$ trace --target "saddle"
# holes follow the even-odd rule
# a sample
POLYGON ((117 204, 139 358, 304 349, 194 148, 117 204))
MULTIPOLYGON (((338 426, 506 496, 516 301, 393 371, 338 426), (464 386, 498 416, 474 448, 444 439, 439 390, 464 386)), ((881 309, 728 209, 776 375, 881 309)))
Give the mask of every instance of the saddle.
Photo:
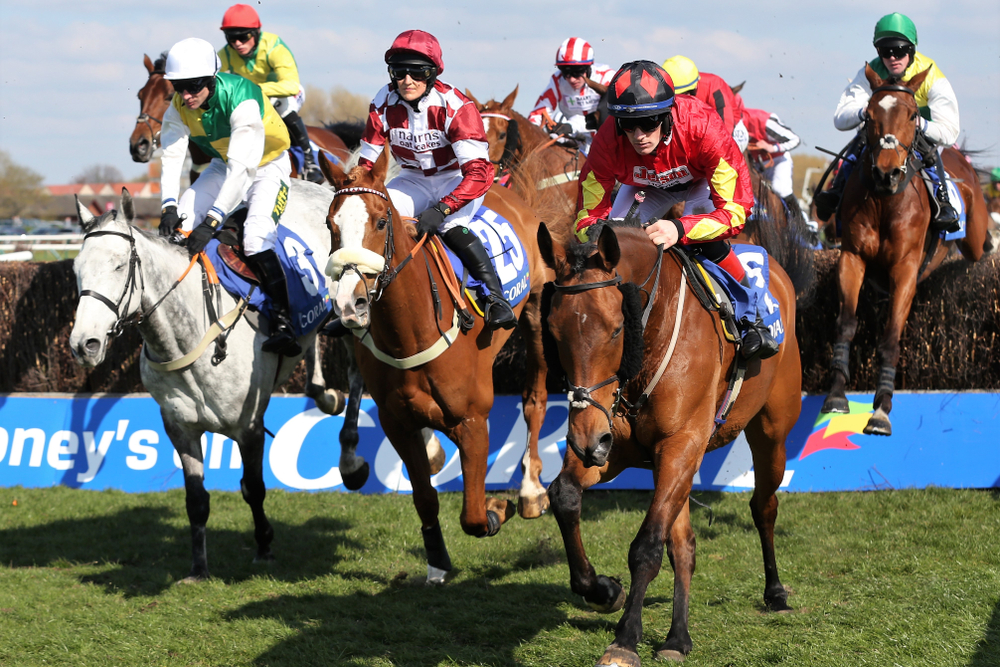
POLYGON ((741 340, 740 333, 735 316, 735 310, 729 296, 716 279, 706 271, 700 262, 694 260, 686 248, 678 247, 676 253, 681 262, 687 269, 688 280, 693 292, 703 307, 710 312, 719 312, 725 338, 730 342, 735 344, 741 340))
POLYGON ((221 231, 215 236, 220 243, 218 253, 223 262, 234 272, 246 280, 259 286, 260 282, 254 271, 246 264, 246 257, 243 252, 241 242, 243 235, 243 229, 248 212, 247 207, 239 207, 230 214, 224 222, 221 231))

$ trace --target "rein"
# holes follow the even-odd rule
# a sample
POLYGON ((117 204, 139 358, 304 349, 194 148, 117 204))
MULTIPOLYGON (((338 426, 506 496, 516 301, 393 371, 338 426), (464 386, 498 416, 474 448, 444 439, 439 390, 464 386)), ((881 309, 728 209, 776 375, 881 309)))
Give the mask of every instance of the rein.
POLYGON ((145 123, 150 132, 152 146, 154 150, 160 146, 160 130, 154 131, 150 123, 151 120, 159 123, 161 130, 163 124, 162 119, 160 119, 143 112, 136 118, 136 124, 145 123))

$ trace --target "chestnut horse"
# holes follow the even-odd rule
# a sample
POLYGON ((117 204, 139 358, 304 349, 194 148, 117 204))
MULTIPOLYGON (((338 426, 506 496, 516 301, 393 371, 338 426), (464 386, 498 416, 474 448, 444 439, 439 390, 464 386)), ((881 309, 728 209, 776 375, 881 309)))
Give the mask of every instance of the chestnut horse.
MULTIPOLYGON (((495 535, 514 512, 512 502, 484 495, 489 441, 487 419, 493 403, 493 362, 511 332, 486 330, 480 317, 469 322, 471 330, 459 326, 460 313, 446 291, 449 279, 436 262, 429 240, 423 240, 423 254, 415 238, 414 224, 401 218, 388 197, 384 183, 389 151, 383 151, 370 172, 360 165, 347 174, 322 156, 319 164, 336 190, 327 219, 335 252, 328 270, 338 283, 334 307, 346 327, 354 329, 356 359, 366 385, 379 410, 380 424, 408 470, 427 555, 428 582, 442 583, 451 566, 438 521, 439 505, 420 429, 427 426, 445 433, 458 447, 464 486, 464 500, 460 520, 465 533, 479 537, 495 535), (346 258, 343 271, 332 269, 339 258, 346 258)), ((485 204, 509 222, 522 242, 530 277, 530 295, 515 308, 527 349, 526 384, 522 397, 529 434, 528 449, 522 461, 523 480, 517 509, 525 519, 540 516, 549 503, 540 479, 541 463, 536 447, 547 401, 545 382, 546 371, 541 346, 540 299, 543 284, 551 278, 534 244, 539 222, 515 194, 497 185, 486 195, 485 204)), ((446 271, 454 273, 445 259, 446 271)))
POLYGON ((850 345, 857 328, 856 310, 861 286, 866 277, 890 294, 891 303, 890 319, 879 344, 880 376, 873 403, 874 412, 864 430, 864 434, 891 435, 890 419, 896 369, 900 353, 899 340, 910 310, 917 283, 931 274, 957 245, 966 259, 975 262, 993 247, 987 232, 988 216, 977 173, 960 152, 950 147, 941 154, 946 170, 954 179, 966 206, 966 237, 956 242, 939 240, 939 235, 929 229, 933 209, 926 186, 922 181, 913 151, 919 113, 914 94, 928 74, 924 71, 905 82, 894 79, 883 80, 868 66, 866 75, 873 92, 866 109, 865 126, 867 149, 847 181, 841 207, 843 225, 838 271, 841 306, 831 368, 832 386, 821 410, 825 413, 848 413, 849 407, 845 392, 849 378, 850 345))
POLYGON ((587 157, 575 147, 561 145, 552 140, 547 132, 514 110, 513 106, 518 90, 517 86, 502 102, 492 100, 482 104, 466 89, 466 94, 476 105, 483 117, 489 148, 490 160, 496 165, 498 178, 505 174, 510 175, 512 189, 542 218, 550 224, 569 224, 575 218, 579 176, 587 157))
MULTIPOLYGON (((159 146, 163 115, 170 104, 174 94, 173 86, 164 76, 166 57, 165 52, 154 62, 144 53, 144 64, 148 73, 147 81, 137 94, 140 104, 140 114, 137 118, 135 127, 130 138, 130 152, 134 162, 145 163, 149 161, 153 153, 159 146)), ((350 159, 350 150, 341 138, 327 129, 313 126, 306 126, 311 141, 325 151, 344 161, 350 159)), ((191 180, 194 181, 200 171, 197 167, 207 164, 212 159, 190 141, 189 150, 192 160, 191 180)), ((296 162, 292 159, 293 177, 297 176, 296 162)))
POLYGON ((690 524, 688 496, 705 452, 732 442, 744 429, 753 455, 755 489, 749 504, 762 547, 765 577, 764 602, 771 611, 789 610, 786 591, 779 580, 773 540, 778 501, 775 495, 785 471, 785 439, 800 415, 801 369, 795 331, 795 292, 787 275, 776 262, 770 261, 771 293, 779 302, 785 338, 776 357, 748 362, 741 390, 727 418, 722 417, 737 351, 722 335, 722 321, 693 297, 677 250, 662 253, 640 228, 602 226, 594 243, 555 242, 544 225, 539 232, 539 246, 546 263, 556 271, 555 293, 546 297, 545 353, 551 369, 560 364, 570 389, 571 406, 563 470, 549 488, 551 506, 563 536, 569 564, 571 588, 598 612, 609 613, 625 607, 610 645, 598 665, 640 665, 636 647, 642 636, 641 612, 647 588, 660 571, 665 542, 674 574, 672 624, 657 657, 680 660, 693 648, 688 628, 689 591, 695 564, 695 538, 690 524), (627 598, 619 581, 596 573, 585 552, 580 533, 580 517, 583 489, 611 480, 628 467, 652 469, 655 488, 650 508, 628 552, 631 586, 627 598))

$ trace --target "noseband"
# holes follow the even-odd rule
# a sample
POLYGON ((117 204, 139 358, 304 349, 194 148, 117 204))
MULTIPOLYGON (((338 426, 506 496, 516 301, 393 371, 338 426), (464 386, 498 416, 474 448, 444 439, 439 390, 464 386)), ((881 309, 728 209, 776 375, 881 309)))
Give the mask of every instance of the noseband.
MULTIPOLYGON (((896 84, 887 84, 877 88, 872 91, 872 98, 876 93, 883 92, 903 92, 915 98, 915 92, 908 87, 896 84)), ((879 140, 876 145, 871 145, 872 155, 872 166, 873 176, 876 169, 877 158, 883 149, 893 149, 896 147, 884 145, 888 143, 884 135, 878 138, 879 140)), ((914 147, 915 141, 908 145, 904 144, 894 137, 896 144, 906 150, 906 156, 904 162, 904 170, 907 168, 910 162, 914 157, 914 147)))
POLYGON ((145 123, 150 131, 152 148, 154 150, 160 146, 160 130, 154 131, 150 123, 151 120, 158 122, 162 130, 163 120, 152 116, 144 112, 137 117, 136 124, 145 123))

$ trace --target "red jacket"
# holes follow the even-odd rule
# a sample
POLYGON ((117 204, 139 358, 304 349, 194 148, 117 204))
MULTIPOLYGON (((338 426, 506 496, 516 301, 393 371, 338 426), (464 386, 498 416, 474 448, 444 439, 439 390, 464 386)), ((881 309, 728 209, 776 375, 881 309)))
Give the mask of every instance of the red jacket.
POLYGON ((733 94, 729 85, 720 77, 712 73, 701 72, 699 82, 694 96, 716 110, 731 135, 737 123, 743 118, 743 104, 739 96, 733 94))
POLYGON ((685 215, 679 219, 686 232, 678 243, 687 244, 727 238, 740 232, 753 205, 752 187, 747 167, 737 145, 717 115, 702 103, 688 96, 678 95, 672 109, 674 124, 669 140, 660 144, 654 154, 640 156, 623 133, 619 136, 615 122, 604 123, 597 133, 579 181, 577 232, 607 217, 612 208, 611 195, 615 182, 640 187, 652 187, 676 191, 687 190, 697 179, 707 179, 715 210, 702 214, 685 215))

